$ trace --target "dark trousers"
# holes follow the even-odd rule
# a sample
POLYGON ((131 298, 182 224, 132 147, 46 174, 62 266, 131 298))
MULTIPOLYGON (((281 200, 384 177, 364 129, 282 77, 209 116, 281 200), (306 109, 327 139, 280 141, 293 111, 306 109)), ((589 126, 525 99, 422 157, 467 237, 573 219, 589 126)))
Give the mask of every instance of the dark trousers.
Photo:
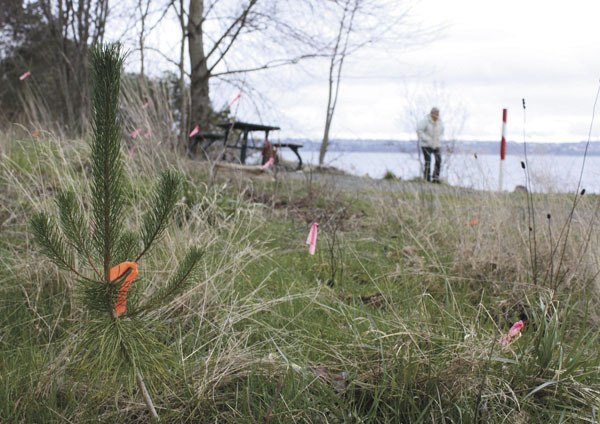
POLYGON ((422 151, 424 156, 424 179, 428 181, 439 182, 440 171, 441 167, 441 156, 439 148, 422 147, 422 151), (432 153, 435 157, 435 164, 433 174, 433 176, 430 175, 431 165, 431 157, 432 153))

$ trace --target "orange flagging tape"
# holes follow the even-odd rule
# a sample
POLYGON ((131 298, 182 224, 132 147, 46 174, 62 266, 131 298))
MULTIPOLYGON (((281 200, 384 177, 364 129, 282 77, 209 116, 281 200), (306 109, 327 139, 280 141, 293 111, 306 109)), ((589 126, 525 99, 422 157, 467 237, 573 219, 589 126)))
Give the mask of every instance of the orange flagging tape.
POLYGON ((111 282, 113 282, 118 279, 129 270, 131 269, 131 271, 125 278, 121 285, 114 308, 116 315, 119 316, 126 312, 126 307, 127 293, 130 287, 138 273, 136 262, 125 261, 113 267, 109 271, 109 278, 111 282))

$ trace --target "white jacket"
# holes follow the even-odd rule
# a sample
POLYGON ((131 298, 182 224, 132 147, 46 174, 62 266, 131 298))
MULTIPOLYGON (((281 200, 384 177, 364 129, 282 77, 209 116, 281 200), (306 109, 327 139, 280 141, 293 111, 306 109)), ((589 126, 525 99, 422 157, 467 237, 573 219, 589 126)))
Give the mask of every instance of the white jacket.
POLYGON ((439 118, 435 123, 429 114, 418 124, 417 130, 417 134, 421 147, 440 148, 441 144, 441 138, 444 132, 444 127, 442 122, 439 118))

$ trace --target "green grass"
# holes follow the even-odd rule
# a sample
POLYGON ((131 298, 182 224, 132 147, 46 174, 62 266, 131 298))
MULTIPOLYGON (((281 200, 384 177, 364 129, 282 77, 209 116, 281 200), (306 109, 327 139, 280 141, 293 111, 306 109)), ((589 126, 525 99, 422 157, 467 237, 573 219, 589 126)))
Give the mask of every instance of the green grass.
MULTIPOLYGON (((578 203, 566 243, 559 237, 571 210, 572 197, 565 195, 535 195, 536 227, 532 230, 525 196, 518 194, 365 191, 357 194, 284 178, 251 181, 235 175, 218 175, 214 182, 199 165, 158 150, 127 158, 133 205, 143 204, 130 223, 135 227, 155 173, 172 164, 186 172, 186 191, 176 222, 160 245, 140 265, 140 277, 132 287, 132 299, 157 290, 191 244, 205 247, 201 282, 142 322, 126 322, 143 332, 147 325, 158 338, 147 347, 156 367, 145 378, 162 422, 225 423, 329 423, 592 422, 600 407, 600 357, 597 266, 600 241, 595 232, 597 197, 585 195, 578 203), (505 349, 497 342, 513 322, 525 315, 529 319, 519 339, 505 349), (321 223, 316 255, 310 257, 304 242, 312 220, 321 223), (537 245, 532 252, 532 231, 537 245)), ((28 215, 41 208, 51 208, 56 191, 61 187, 86 188, 86 148, 81 141, 44 140, 45 145, 30 147, 27 141, 2 140, 4 153, 0 165, 1 240, 0 245, 0 422, 150 422, 150 418, 133 379, 115 363, 96 363, 93 359, 94 340, 79 346, 93 323, 81 307, 77 283, 43 259, 29 232, 28 215)))

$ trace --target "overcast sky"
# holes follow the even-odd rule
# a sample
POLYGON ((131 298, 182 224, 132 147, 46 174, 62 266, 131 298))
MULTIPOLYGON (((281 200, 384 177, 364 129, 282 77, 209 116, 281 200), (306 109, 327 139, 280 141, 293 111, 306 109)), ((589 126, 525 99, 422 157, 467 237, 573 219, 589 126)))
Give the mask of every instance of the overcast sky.
MULTIPOLYGON (((388 46, 382 50, 366 50, 351 59, 346 70, 332 132, 332 138, 373 138, 414 139, 409 117, 411 112, 423 116, 432 105, 438 106, 449 130, 447 136, 459 139, 500 140, 502 108, 508 108, 507 137, 508 141, 586 141, 592 120, 592 109, 600 81, 600 0, 553 1, 531 0, 478 1, 474 0, 424 0, 413 9, 413 16, 426 24, 443 25, 444 29, 436 41, 408 52, 388 46), (526 100, 526 112, 522 107, 522 98, 526 100)), ((326 97, 326 73, 319 79, 313 75, 303 78, 286 90, 275 89, 268 93, 275 110, 262 118, 275 120, 282 128, 281 137, 321 137, 326 97)), ((238 111, 242 119, 252 114, 242 102, 238 111)), ((593 126, 592 139, 600 139, 600 123, 593 126)))
MULTIPOLYGON (((439 107, 447 129, 447 139, 500 141, 502 108, 508 108, 507 140, 521 142, 586 141, 592 120, 592 110, 600 82, 600 0, 509 0, 499 1, 465 0, 421 0, 412 10, 412 18, 426 26, 443 28, 435 41, 407 50, 399 46, 389 45, 364 49, 347 60, 338 103, 331 133, 331 138, 376 139, 414 139, 414 116, 423 117, 433 105, 439 107), (522 107, 522 98, 526 100, 526 111, 522 107)), ((254 82, 254 89, 264 95, 262 100, 245 94, 235 106, 236 117, 240 120, 281 126, 280 138, 321 138, 323 131, 327 90, 327 63, 278 68, 258 83, 254 82)), ((211 94, 216 108, 226 104, 238 94, 238 89, 217 87, 211 94)), ((178 37, 164 37, 168 33, 178 34, 176 26, 173 30, 157 32, 164 50, 177 52, 178 37)), ((592 127, 592 140, 600 140, 600 122, 592 127)))

